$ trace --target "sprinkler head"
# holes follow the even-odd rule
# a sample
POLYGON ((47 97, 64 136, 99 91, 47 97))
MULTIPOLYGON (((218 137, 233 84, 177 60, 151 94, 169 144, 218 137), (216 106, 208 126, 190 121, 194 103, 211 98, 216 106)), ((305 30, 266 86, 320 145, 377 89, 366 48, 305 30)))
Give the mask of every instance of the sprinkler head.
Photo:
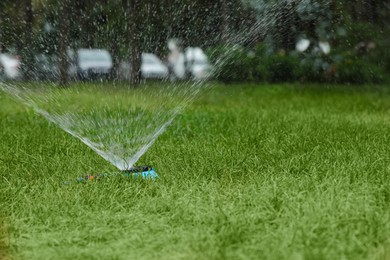
MULTIPOLYGON (((102 178, 116 175, 121 174, 122 176, 129 177, 136 179, 138 178, 147 179, 151 179, 153 180, 158 178, 159 176, 158 175, 152 166, 136 166, 138 167, 133 167, 129 169, 121 171, 122 172, 107 173, 92 175, 87 175, 76 179, 77 182, 82 182, 82 183, 90 181, 94 181, 101 180, 102 178)), ((69 184, 72 182, 70 181, 66 181, 65 184, 69 184)))
POLYGON ((136 166, 138 167, 133 167, 127 170, 122 171, 122 173, 124 176, 137 178, 140 177, 144 179, 154 179, 158 178, 158 174, 155 171, 152 166, 136 166))

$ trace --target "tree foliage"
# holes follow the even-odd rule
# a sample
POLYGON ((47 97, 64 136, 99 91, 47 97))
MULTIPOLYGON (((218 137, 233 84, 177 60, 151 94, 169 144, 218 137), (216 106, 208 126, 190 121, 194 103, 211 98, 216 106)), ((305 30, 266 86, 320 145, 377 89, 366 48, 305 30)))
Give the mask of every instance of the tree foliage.
POLYGON ((334 0, 221 0, 214 1, 204 0, 126 0, 66 1, 69 13, 65 14, 62 6, 63 0, 1 0, 0 5, 0 51, 13 51, 23 56, 26 61, 30 60, 28 52, 37 53, 59 54, 64 48, 64 32, 63 23, 69 23, 66 27, 66 47, 73 49, 82 48, 107 48, 114 56, 114 68, 119 67, 119 60, 131 59, 134 64, 139 63, 140 52, 152 52, 163 58, 167 52, 167 40, 173 38, 180 39, 184 46, 199 46, 205 48, 218 45, 235 44, 254 46, 259 42, 268 41, 275 50, 282 49, 289 51, 293 49, 298 38, 303 37, 316 41, 326 40, 340 43, 340 35, 361 23, 376 26, 385 32, 390 30, 390 20, 388 16, 390 5, 387 1, 375 0, 342 2, 334 0), (128 8, 135 3, 136 9, 128 8))

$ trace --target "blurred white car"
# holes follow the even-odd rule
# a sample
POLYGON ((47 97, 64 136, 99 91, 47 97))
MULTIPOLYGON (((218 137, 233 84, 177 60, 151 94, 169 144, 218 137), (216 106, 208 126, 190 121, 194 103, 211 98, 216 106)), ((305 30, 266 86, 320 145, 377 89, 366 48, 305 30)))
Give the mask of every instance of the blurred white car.
POLYGON ((205 79, 211 76, 211 73, 212 67, 210 64, 206 55, 201 48, 197 47, 188 47, 185 51, 185 56, 186 66, 187 72, 191 78, 196 79, 205 79))
POLYGON ((144 53, 142 54, 141 73, 143 78, 153 78, 162 79, 167 78, 169 74, 167 66, 154 54, 150 53, 144 53))
POLYGON ((107 50, 103 49, 77 49, 76 60, 77 74, 79 79, 93 79, 99 77, 106 77, 108 78, 111 74, 113 66, 112 58, 110 54, 107 50))
POLYGON ((180 52, 175 49, 171 52, 169 56, 169 60, 172 72, 173 72, 175 77, 179 79, 191 78, 196 80, 209 78, 211 76, 212 68, 210 64, 206 55, 201 48, 197 47, 187 47, 184 52, 180 52))
POLYGON ((5 53, 0 53, 0 64, 3 68, 3 73, 5 78, 8 79, 18 79, 21 75, 20 69, 21 65, 20 59, 9 54, 5 53))
MULTIPOLYGON (((168 78, 169 74, 167 66, 154 54, 150 53, 142 53, 141 60, 141 74, 142 78, 147 79, 164 79, 168 78)), ((131 78, 131 64, 127 62, 122 62, 120 65, 120 71, 119 73, 122 78, 127 80, 131 78)))

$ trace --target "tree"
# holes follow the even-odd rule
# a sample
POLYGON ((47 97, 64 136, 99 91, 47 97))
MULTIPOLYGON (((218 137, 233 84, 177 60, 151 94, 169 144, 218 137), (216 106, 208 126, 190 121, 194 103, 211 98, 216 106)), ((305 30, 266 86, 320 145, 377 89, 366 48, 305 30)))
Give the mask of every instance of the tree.
POLYGON ((24 76, 26 79, 30 79, 33 75, 34 57, 34 51, 31 45, 32 45, 33 35, 33 24, 34 16, 33 11, 32 0, 25 0, 24 5, 24 22, 23 43, 22 60, 24 64, 23 69, 24 76))
POLYGON ((59 10, 61 14, 60 17, 60 33, 58 38, 59 42, 59 61, 60 77, 59 81, 60 85, 64 87, 68 85, 68 56, 67 52, 69 36, 69 24, 70 12, 69 7, 70 3, 68 2, 71 0, 62 0, 60 3, 59 10))
MULTIPOLYGON (((3 30, 4 27, 3 22, 3 18, 1 14, 0 15, 0 53, 6 52, 5 51, 5 44, 3 39, 4 35, 3 30)), ((2 8, 2 5, 0 5, 0 8, 2 8)))
POLYGON ((141 76, 141 54, 142 52, 140 44, 141 35, 140 26, 141 7, 140 0, 125 0, 125 15, 127 19, 127 27, 130 31, 126 32, 130 35, 129 40, 129 45, 131 61, 131 83, 134 87, 140 84, 141 76))

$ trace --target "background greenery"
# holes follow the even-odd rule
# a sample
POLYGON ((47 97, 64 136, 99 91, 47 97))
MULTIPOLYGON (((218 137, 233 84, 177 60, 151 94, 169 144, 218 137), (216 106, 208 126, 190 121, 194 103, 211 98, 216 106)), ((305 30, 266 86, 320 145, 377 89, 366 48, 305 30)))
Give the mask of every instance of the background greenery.
MULTIPOLYGON (((387 81, 390 70, 390 52, 388 46, 390 39, 390 5, 387 1, 375 0, 362 1, 358 0, 345 1, 327 0, 220 0, 216 1, 196 0, 165 0, 161 1, 143 0, 54 1, 50 0, 3 0, 0 4, 0 52, 12 51, 23 57, 25 78, 32 78, 29 74, 33 67, 32 55, 36 53, 44 53, 61 57, 66 60, 65 48, 104 48, 110 51, 114 59, 114 69, 118 68, 120 61, 130 60, 137 75, 140 52, 153 52, 165 61, 168 52, 167 39, 178 39, 182 47, 197 46, 208 49, 214 63, 219 64, 222 57, 227 57, 219 50, 223 48, 232 58, 221 68, 217 66, 218 71, 217 78, 225 82, 256 82, 261 79, 273 82, 280 81, 328 82, 335 83, 375 83, 387 81), (303 38, 309 39, 312 43, 310 48, 304 54, 294 53, 296 41, 303 38), (325 55, 318 51, 318 44, 321 40, 329 42, 332 49, 330 55, 325 55), (265 49, 265 53, 256 52, 260 44, 265 49), (229 52, 233 49, 240 49, 241 54, 229 52), (239 72, 231 74, 239 66, 239 72), (242 59, 250 59, 246 61, 237 59, 237 55, 242 59)), ((66 72, 61 79, 65 83, 66 72)), ((67 66, 66 62, 60 65, 67 66)))
MULTIPOLYGON (((0 173, 0 213, 5 234, 0 240, 10 257, 28 259, 281 259, 389 259, 390 209, 389 153, 390 93, 387 87, 307 86, 293 85, 248 85, 216 86, 207 91, 177 119, 138 164, 153 164, 161 177, 155 181, 132 180, 119 176, 85 184, 64 185, 63 181, 73 179, 91 172, 115 171, 115 169, 80 142, 5 95, 0 94, 0 173)), ((86 87, 85 101, 95 98, 86 87)))

